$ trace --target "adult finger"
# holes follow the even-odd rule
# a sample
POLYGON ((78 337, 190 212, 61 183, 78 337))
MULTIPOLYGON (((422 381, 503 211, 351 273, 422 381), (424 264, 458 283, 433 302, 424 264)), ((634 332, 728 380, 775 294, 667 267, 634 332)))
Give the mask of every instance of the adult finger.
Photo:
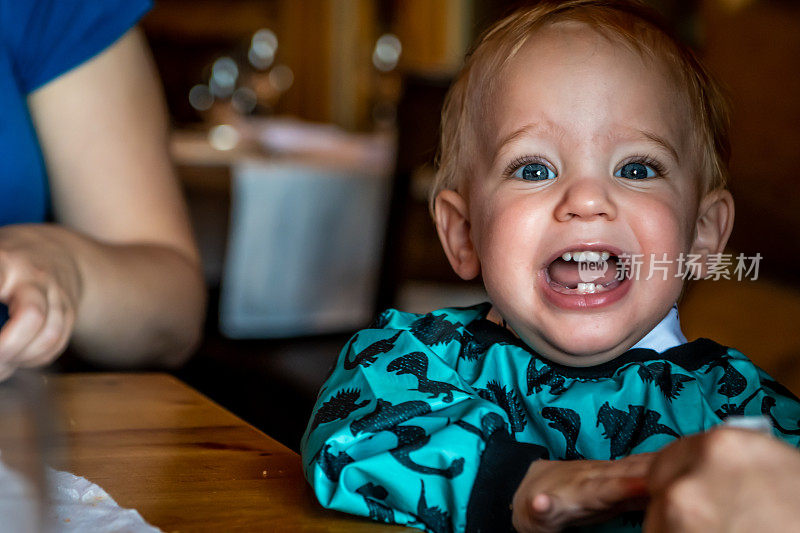
POLYGON ((702 447, 703 434, 680 439, 673 442, 656 454, 651 464, 647 477, 647 484, 650 494, 657 494, 663 490, 680 477, 689 472, 696 463, 702 447))
POLYGON ((722 526, 724 517, 720 513, 715 501, 709 498, 709 488, 703 481, 692 476, 686 476, 675 482, 665 490, 653 497, 647 509, 643 531, 647 533, 702 533, 722 533, 726 529, 722 526))
POLYGON ((609 461, 609 466, 603 473, 605 477, 611 477, 615 476, 622 477, 629 477, 646 476, 649 472, 653 462, 657 458, 657 453, 651 452, 631 455, 625 458, 609 461))
POLYGON ((47 300, 44 292, 41 288, 31 284, 22 284, 15 288, 9 301, 9 320, 0 331, 0 361, 16 366, 16 359, 20 352, 25 348, 41 329, 46 321, 47 311, 47 300))
POLYGON ((616 475, 612 472, 602 475, 589 477, 574 485, 568 485, 560 489, 534 494, 528 498, 526 512, 534 526, 533 531, 542 531, 559 530, 567 524, 591 523, 627 511, 645 509, 648 494, 646 476, 646 470, 642 467, 640 475, 616 475))
POLYGON ((4 363, 0 363, 0 382, 5 380, 13 374, 16 369, 13 365, 6 364, 4 363))
POLYGON ((68 327, 66 313, 68 308, 62 294, 57 288, 51 287, 47 293, 47 313, 44 325, 31 341, 16 357, 17 364, 22 367, 32 367, 45 365, 57 356, 63 348, 62 344, 66 328, 68 327))

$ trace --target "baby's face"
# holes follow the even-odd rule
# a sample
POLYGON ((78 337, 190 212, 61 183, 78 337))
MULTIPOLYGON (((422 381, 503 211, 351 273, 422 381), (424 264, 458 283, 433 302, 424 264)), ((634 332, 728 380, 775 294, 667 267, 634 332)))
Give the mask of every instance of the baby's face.
POLYGON ((560 24, 542 30, 523 47, 505 72, 500 91, 493 98, 494 123, 487 127, 484 162, 477 175, 462 190, 469 219, 469 234, 491 302, 519 336, 531 346, 554 361, 577 366, 596 364, 616 357, 638 341, 663 318, 680 294, 683 280, 676 276, 678 255, 693 251, 699 204, 699 167, 687 107, 664 68, 578 24, 560 24), (637 279, 617 280, 615 255, 642 254, 645 262, 637 279), (665 276, 660 270, 647 280, 650 258, 662 259, 665 253, 670 262, 665 276), (594 253, 600 256, 593 274, 574 259, 592 259, 594 253))

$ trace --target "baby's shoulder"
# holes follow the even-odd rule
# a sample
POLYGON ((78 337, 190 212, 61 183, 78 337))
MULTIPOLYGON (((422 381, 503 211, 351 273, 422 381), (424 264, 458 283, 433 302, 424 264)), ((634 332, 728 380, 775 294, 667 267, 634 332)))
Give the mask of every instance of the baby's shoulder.
POLYGON ((475 320, 485 317, 490 307, 489 303, 482 303, 471 306, 465 307, 453 307, 434 310, 427 313, 419 313, 407 312, 391 308, 384 311, 375 319, 368 329, 382 329, 405 330, 424 336, 438 335, 462 328, 475 320))
POLYGON ((392 352, 422 352, 423 357, 434 353, 449 364, 454 365, 463 349, 463 344, 472 338, 468 328, 471 324, 484 318, 490 309, 490 304, 484 303, 466 307, 453 307, 436 310, 425 313, 417 313, 407 312, 396 309, 388 309, 381 313, 369 327, 356 333, 349 343, 349 349, 357 351, 372 343, 391 344, 392 352))

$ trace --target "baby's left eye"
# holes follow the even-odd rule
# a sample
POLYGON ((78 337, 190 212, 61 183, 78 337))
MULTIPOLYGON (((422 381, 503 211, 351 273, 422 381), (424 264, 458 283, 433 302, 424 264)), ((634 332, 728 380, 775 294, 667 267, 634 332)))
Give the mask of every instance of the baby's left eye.
POLYGON ((624 165, 614 173, 614 176, 628 179, 639 180, 649 178, 658 177, 659 172, 649 165, 638 162, 632 162, 624 165))

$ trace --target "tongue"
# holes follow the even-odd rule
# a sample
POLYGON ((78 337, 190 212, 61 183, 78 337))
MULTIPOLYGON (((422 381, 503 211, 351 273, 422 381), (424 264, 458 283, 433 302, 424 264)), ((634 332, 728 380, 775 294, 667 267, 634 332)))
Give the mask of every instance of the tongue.
POLYGON ((616 262, 614 257, 605 262, 589 263, 581 263, 579 268, 579 262, 569 261, 564 261, 561 257, 552 262, 548 268, 550 279, 555 282, 567 288, 576 289, 579 283, 592 282, 598 284, 604 285, 612 281, 616 275, 616 262))

